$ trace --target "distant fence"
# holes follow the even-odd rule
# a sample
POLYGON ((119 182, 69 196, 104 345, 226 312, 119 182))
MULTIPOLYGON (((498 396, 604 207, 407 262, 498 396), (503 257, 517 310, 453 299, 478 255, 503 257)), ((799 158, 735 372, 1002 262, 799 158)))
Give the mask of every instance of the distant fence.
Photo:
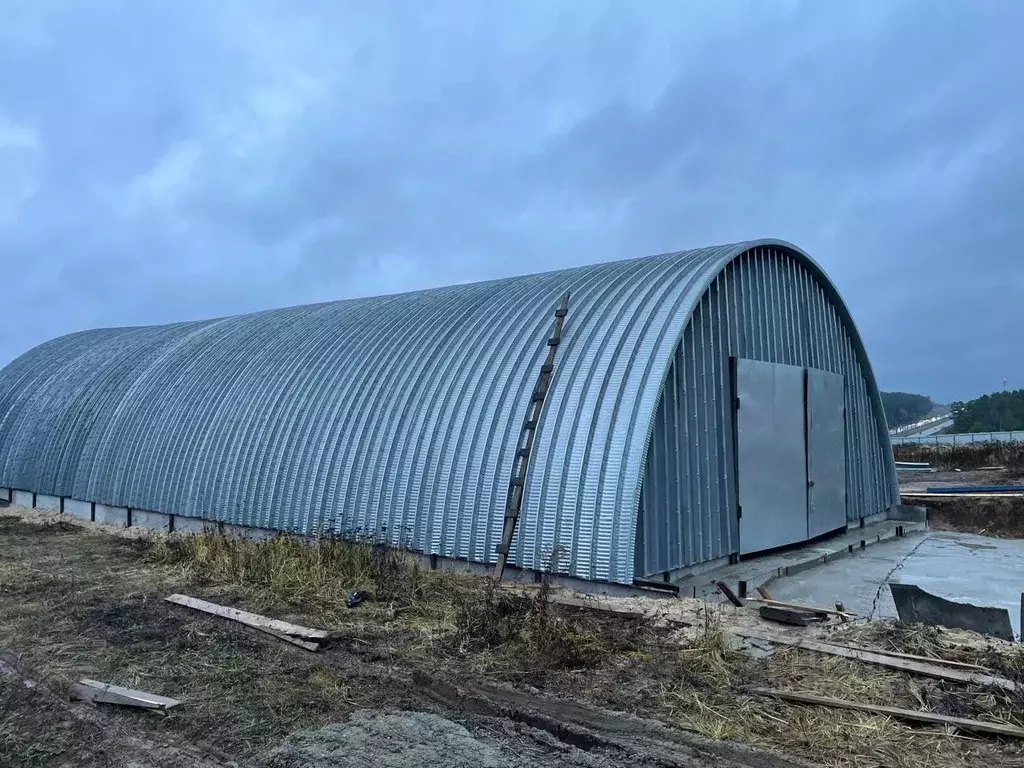
POLYGON ((1004 432, 990 432, 943 434, 920 436, 904 436, 900 437, 894 436, 890 437, 892 445, 920 444, 953 445, 992 442, 1000 442, 1009 443, 1024 442, 1024 431, 1008 431, 1004 432))

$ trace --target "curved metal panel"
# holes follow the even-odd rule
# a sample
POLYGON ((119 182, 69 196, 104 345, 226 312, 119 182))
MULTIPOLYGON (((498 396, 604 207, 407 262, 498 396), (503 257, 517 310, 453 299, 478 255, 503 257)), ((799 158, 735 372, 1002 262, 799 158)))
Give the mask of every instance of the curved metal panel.
MULTIPOLYGON (((447 556, 493 563, 519 433, 543 356, 553 309, 565 290, 573 300, 532 456, 522 514, 509 562, 527 568, 548 567, 554 553, 559 571, 590 579, 630 582, 633 578, 636 513, 648 442, 664 382, 698 301, 717 274, 736 257, 758 245, 779 245, 812 265, 803 253, 779 241, 761 241, 392 296, 342 301, 176 325, 91 331, 56 339, 30 351, 0 371, 0 485, 109 504, 305 533, 329 531, 447 556)), ((876 396, 872 379, 866 397, 876 396)))

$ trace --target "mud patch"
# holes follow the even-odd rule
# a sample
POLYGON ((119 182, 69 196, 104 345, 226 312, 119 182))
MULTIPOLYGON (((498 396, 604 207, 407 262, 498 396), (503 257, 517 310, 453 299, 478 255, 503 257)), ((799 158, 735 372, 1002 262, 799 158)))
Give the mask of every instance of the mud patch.
POLYGON ((513 768, 527 765, 513 756, 505 755, 498 747, 474 737, 466 728, 441 716, 420 712, 381 713, 362 710, 352 714, 346 722, 328 725, 318 730, 296 733, 256 764, 264 768, 353 768, 378 765, 382 768, 422 768, 427 765, 442 768, 513 768))
POLYGON ((1024 538, 1024 497, 1011 497, 1007 496, 988 498, 973 497, 929 498, 927 503, 928 509, 928 521, 932 529, 985 534, 989 536, 1005 538, 1024 538))
POLYGON ((64 520, 54 519, 42 519, 38 521, 27 522, 15 516, 0 516, 0 533, 9 533, 22 535, 73 534, 82 533, 82 528, 64 520))
POLYGON ((112 646, 121 647, 151 643, 166 643, 169 638, 177 638, 187 634, 183 632, 184 620, 169 613, 163 605, 152 600, 140 599, 118 602, 104 602, 87 608, 82 612, 81 621, 82 630, 104 637, 112 646))

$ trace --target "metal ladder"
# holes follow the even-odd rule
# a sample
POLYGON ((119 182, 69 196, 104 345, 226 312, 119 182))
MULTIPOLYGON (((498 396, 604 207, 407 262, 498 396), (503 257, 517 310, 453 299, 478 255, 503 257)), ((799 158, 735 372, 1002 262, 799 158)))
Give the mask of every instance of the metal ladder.
POLYGON ((521 509, 525 484, 529 463, 540 415, 553 377, 555 356, 562 337, 564 322, 568 310, 570 294, 566 292, 554 314, 553 330, 548 340, 548 354, 539 374, 537 384, 533 392, 529 409, 520 434, 510 487, 510 492, 505 513, 502 538, 496 549, 498 558, 495 569, 496 578, 500 581, 503 576, 521 509))

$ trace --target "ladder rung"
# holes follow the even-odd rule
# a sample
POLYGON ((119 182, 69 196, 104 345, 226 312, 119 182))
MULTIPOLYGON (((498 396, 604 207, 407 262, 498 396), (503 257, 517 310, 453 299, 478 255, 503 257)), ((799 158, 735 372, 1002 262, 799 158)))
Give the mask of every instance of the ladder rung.
POLYGON ((495 551, 499 555, 495 568, 498 579, 502 578, 521 511, 533 440, 545 400, 551 385, 557 348, 560 344, 569 301, 569 293, 565 293, 555 312, 555 321, 546 345, 550 348, 546 360, 541 367, 536 386, 532 393, 528 413, 521 432, 519 446, 525 442, 526 447, 517 447, 515 465, 517 474, 510 480, 510 493, 505 512, 502 540, 496 547, 495 551))

